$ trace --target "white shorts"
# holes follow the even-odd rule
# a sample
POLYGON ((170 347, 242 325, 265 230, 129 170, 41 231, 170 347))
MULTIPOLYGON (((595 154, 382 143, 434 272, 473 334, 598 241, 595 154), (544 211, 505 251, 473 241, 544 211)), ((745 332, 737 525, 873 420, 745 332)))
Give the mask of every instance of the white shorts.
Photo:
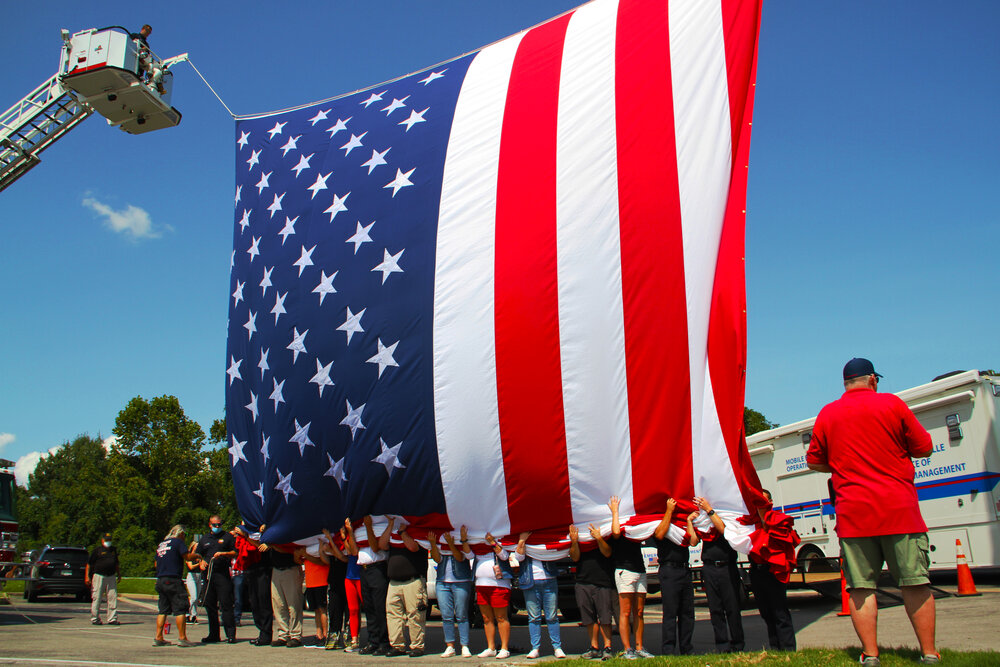
POLYGON ((615 582, 618 593, 638 593, 647 594, 647 576, 645 572, 639 573, 624 569, 615 569, 615 582))

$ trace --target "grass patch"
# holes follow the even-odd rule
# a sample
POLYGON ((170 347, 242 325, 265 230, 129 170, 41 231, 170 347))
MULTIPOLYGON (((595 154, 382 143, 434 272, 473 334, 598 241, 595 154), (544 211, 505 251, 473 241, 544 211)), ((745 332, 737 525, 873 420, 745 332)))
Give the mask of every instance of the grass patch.
MULTIPOLYGON (((118 584, 118 592, 121 594, 142 594, 155 595, 155 579, 137 578, 123 578, 118 584)), ((23 593, 25 581, 7 581, 2 591, 12 595, 19 595, 23 593)))
MULTIPOLYGON (((675 667, 781 667, 792 665, 798 667, 832 667, 857 665, 860 648, 845 649, 804 649, 794 653, 764 651, 735 654, 719 654, 680 656, 659 656, 651 660, 641 660, 643 665, 657 664, 675 667)), ((1000 653, 991 651, 963 652, 942 650, 942 663, 948 667, 994 667, 1000 663, 1000 653)), ((916 665, 920 655, 915 649, 883 649, 880 654, 881 663, 886 667, 899 667, 916 665)), ((560 665, 581 667, 595 664, 592 660, 577 660, 560 661, 560 665)), ((637 663, 618 658, 610 662, 633 664, 637 663)))
POLYGON ((23 593, 24 589, 24 581, 9 581, 4 584, 3 591, 10 594, 19 593, 17 594, 23 593))

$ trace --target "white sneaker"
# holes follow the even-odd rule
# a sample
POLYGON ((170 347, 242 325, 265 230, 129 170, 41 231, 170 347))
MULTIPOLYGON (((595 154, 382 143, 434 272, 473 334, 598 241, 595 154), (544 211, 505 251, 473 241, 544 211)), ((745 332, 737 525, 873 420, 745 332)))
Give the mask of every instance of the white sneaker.
POLYGON ((478 654, 478 657, 483 658, 489 658, 496 657, 498 652, 494 649, 487 648, 478 654))
POLYGON ((539 658, 540 654, 540 653, 539 649, 535 648, 537 649, 533 649, 525 656, 529 659, 535 659, 539 658))
POLYGON ((563 659, 567 657, 563 650, 560 648, 555 648, 553 654, 555 658, 559 659, 563 659))
POLYGON ((442 658, 448 658, 453 657, 457 654, 453 646, 448 646, 444 652, 439 656, 442 658))
POLYGON ((469 658, 473 657, 471 652, 467 646, 463 646, 461 650, 461 657, 464 658, 469 658))
POLYGON ((496 653, 496 659, 501 660, 509 658, 511 654, 509 650, 505 649, 501 649, 500 651, 496 653))

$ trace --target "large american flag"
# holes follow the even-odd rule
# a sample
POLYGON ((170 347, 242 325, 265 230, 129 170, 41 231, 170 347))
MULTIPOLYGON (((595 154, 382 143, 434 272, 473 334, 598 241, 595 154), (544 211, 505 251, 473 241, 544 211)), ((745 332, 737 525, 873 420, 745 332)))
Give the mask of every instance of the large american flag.
POLYGON ((268 541, 301 539, 365 514, 402 514, 418 526, 443 530, 467 524, 473 537, 535 531, 534 543, 559 544, 569 524, 608 523, 608 497, 622 497, 622 513, 634 527, 657 521, 669 496, 686 501, 699 494, 734 517, 757 505, 759 486, 742 435, 745 354, 744 211, 760 0, 597 0, 461 58, 355 93, 295 109, 237 119, 234 239, 227 358, 226 407, 233 478, 242 515, 252 524, 266 524, 268 541))

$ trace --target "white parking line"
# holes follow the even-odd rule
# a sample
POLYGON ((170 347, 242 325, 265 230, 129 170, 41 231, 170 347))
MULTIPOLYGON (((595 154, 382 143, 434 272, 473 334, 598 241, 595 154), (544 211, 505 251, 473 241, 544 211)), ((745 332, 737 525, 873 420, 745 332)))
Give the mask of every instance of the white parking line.
POLYGON ((0 656, 0 664, 34 663, 37 664, 63 664, 86 665, 111 665, 121 667, 186 667, 182 665, 169 665, 149 663, 137 663, 117 662, 95 661, 82 660, 76 659, 72 660, 54 659, 32 658, 0 656))

